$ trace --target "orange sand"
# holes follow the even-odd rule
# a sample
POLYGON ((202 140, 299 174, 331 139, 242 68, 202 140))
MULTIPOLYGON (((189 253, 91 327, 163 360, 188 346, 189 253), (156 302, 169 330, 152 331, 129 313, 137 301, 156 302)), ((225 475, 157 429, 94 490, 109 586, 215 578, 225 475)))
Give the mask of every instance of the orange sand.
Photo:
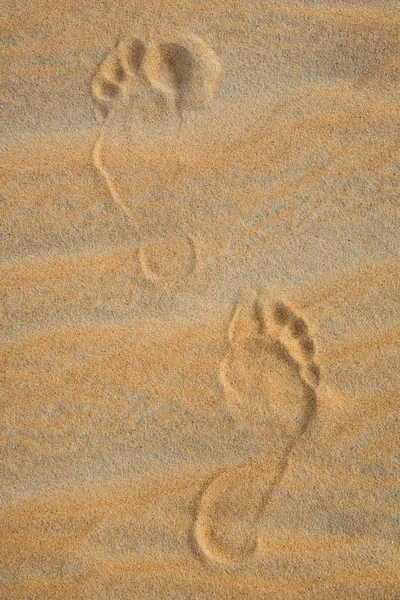
POLYGON ((400 330, 399 196, 400 4, 389 0, 167 1, 131 2, 0 0, 0 423, 0 600, 179 600, 290 599, 393 600, 400 598, 399 466, 400 330))

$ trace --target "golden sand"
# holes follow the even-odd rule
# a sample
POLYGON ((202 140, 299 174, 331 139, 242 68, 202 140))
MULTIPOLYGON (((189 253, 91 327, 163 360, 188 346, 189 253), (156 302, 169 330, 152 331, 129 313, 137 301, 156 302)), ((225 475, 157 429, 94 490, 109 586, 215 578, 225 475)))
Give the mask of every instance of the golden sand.
POLYGON ((0 438, 0 600, 204 600, 265 599, 394 600, 400 598, 399 470, 400 466, 400 243, 400 5, 395 0, 138 1, 0 0, 0 438))

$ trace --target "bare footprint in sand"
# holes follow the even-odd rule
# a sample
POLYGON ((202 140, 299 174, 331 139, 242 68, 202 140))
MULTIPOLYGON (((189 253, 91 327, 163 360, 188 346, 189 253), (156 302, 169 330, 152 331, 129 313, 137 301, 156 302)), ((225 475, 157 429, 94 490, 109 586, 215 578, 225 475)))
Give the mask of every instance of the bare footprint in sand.
POLYGON ((237 467, 218 474, 209 485, 202 495, 194 527, 194 534, 199 548, 205 557, 215 563, 228 566, 242 563, 253 555, 257 546, 258 522, 273 491, 284 474, 290 453, 295 443, 306 430, 316 411, 316 390, 319 378, 319 371, 314 359, 314 347, 306 322, 291 308, 283 302, 262 301, 259 295, 254 294, 238 306, 231 321, 229 332, 230 351, 221 366, 221 379, 226 392, 227 401, 239 422, 250 427, 266 440, 268 451, 260 456, 237 467))
POLYGON ((140 236, 146 240, 141 252, 148 273, 149 265, 155 265, 155 271, 150 278, 153 282, 167 280, 173 270, 174 281, 193 272, 193 240, 185 236, 167 237, 164 232, 156 234, 141 223, 149 219, 140 210, 140 197, 147 193, 171 188, 180 171, 179 138, 185 111, 202 110, 212 101, 221 73, 220 61, 214 52, 198 37, 189 35, 170 41, 154 42, 143 35, 122 40, 106 57, 92 81, 92 89, 96 114, 102 126, 93 154, 95 165, 106 180, 114 200, 136 226, 140 236), (179 259, 173 267, 165 259, 165 254, 173 256, 178 255, 179 259), (167 272, 162 272, 164 264, 168 264, 167 272))

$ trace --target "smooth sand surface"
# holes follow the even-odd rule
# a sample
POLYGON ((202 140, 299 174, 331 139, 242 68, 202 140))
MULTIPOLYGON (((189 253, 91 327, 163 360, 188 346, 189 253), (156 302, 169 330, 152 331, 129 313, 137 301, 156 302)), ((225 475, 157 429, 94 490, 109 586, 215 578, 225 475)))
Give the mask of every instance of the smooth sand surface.
POLYGON ((400 598, 400 335, 400 4, 395 0, 192 0, 105 1, 91 0, 0 0, 0 600, 190 600, 266 599, 393 600, 400 598))

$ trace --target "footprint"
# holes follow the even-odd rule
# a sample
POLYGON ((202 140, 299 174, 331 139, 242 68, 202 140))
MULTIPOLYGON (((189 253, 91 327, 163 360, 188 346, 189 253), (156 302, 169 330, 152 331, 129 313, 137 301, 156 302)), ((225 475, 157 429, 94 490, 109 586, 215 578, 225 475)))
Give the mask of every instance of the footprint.
POLYGON ((257 547, 258 523, 264 509, 272 493, 284 474, 290 453, 295 443, 306 430, 316 411, 316 390, 319 378, 319 370, 314 360, 314 346, 306 321, 284 302, 272 302, 255 293, 237 307, 229 327, 230 349, 221 366, 221 380, 224 386, 228 404, 240 424, 250 427, 264 439, 268 449, 266 453, 237 467, 218 474, 211 482, 202 495, 194 527, 194 535, 200 550, 206 558, 215 563, 228 566, 242 563, 253 555, 257 547))
POLYGON ((104 60, 92 81, 92 90, 96 114, 102 125, 102 129, 94 151, 94 161, 99 170, 106 179, 113 197, 123 210, 135 221, 139 193, 165 189, 173 183, 179 170, 179 136, 185 111, 202 110, 212 101, 221 73, 220 61, 217 56, 201 39, 194 36, 184 36, 180 40, 169 42, 158 42, 135 38, 123 40, 104 60))
MULTIPOLYGON (((139 205, 145 194, 171 188, 178 177, 181 170, 179 139, 186 111, 203 110, 213 99, 221 74, 220 60, 212 49, 201 39, 192 35, 186 35, 172 40, 154 41, 143 35, 121 40, 103 61, 92 81, 92 91, 96 114, 101 124, 101 131, 93 152, 94 163, 108 184, 113 199, 135 225, 139 235, 148 239, 149 234, 147 230, 151 225, 151 219, 139 205)), ((145 266, 144 272, 154 283, 171 274, 191 272, 193 266, 188 264, 183 270, 179 264, 171 265, 166 269, 164 264, 157 264, 157 256, 165 263, 165 259, 157 244, 152 251, 147 243, 141 253, 149 256, 141 261, 145 266)), ((191 253, 191 244, 180 238, 174 245, 181 245, 183 253, 191 253)))

